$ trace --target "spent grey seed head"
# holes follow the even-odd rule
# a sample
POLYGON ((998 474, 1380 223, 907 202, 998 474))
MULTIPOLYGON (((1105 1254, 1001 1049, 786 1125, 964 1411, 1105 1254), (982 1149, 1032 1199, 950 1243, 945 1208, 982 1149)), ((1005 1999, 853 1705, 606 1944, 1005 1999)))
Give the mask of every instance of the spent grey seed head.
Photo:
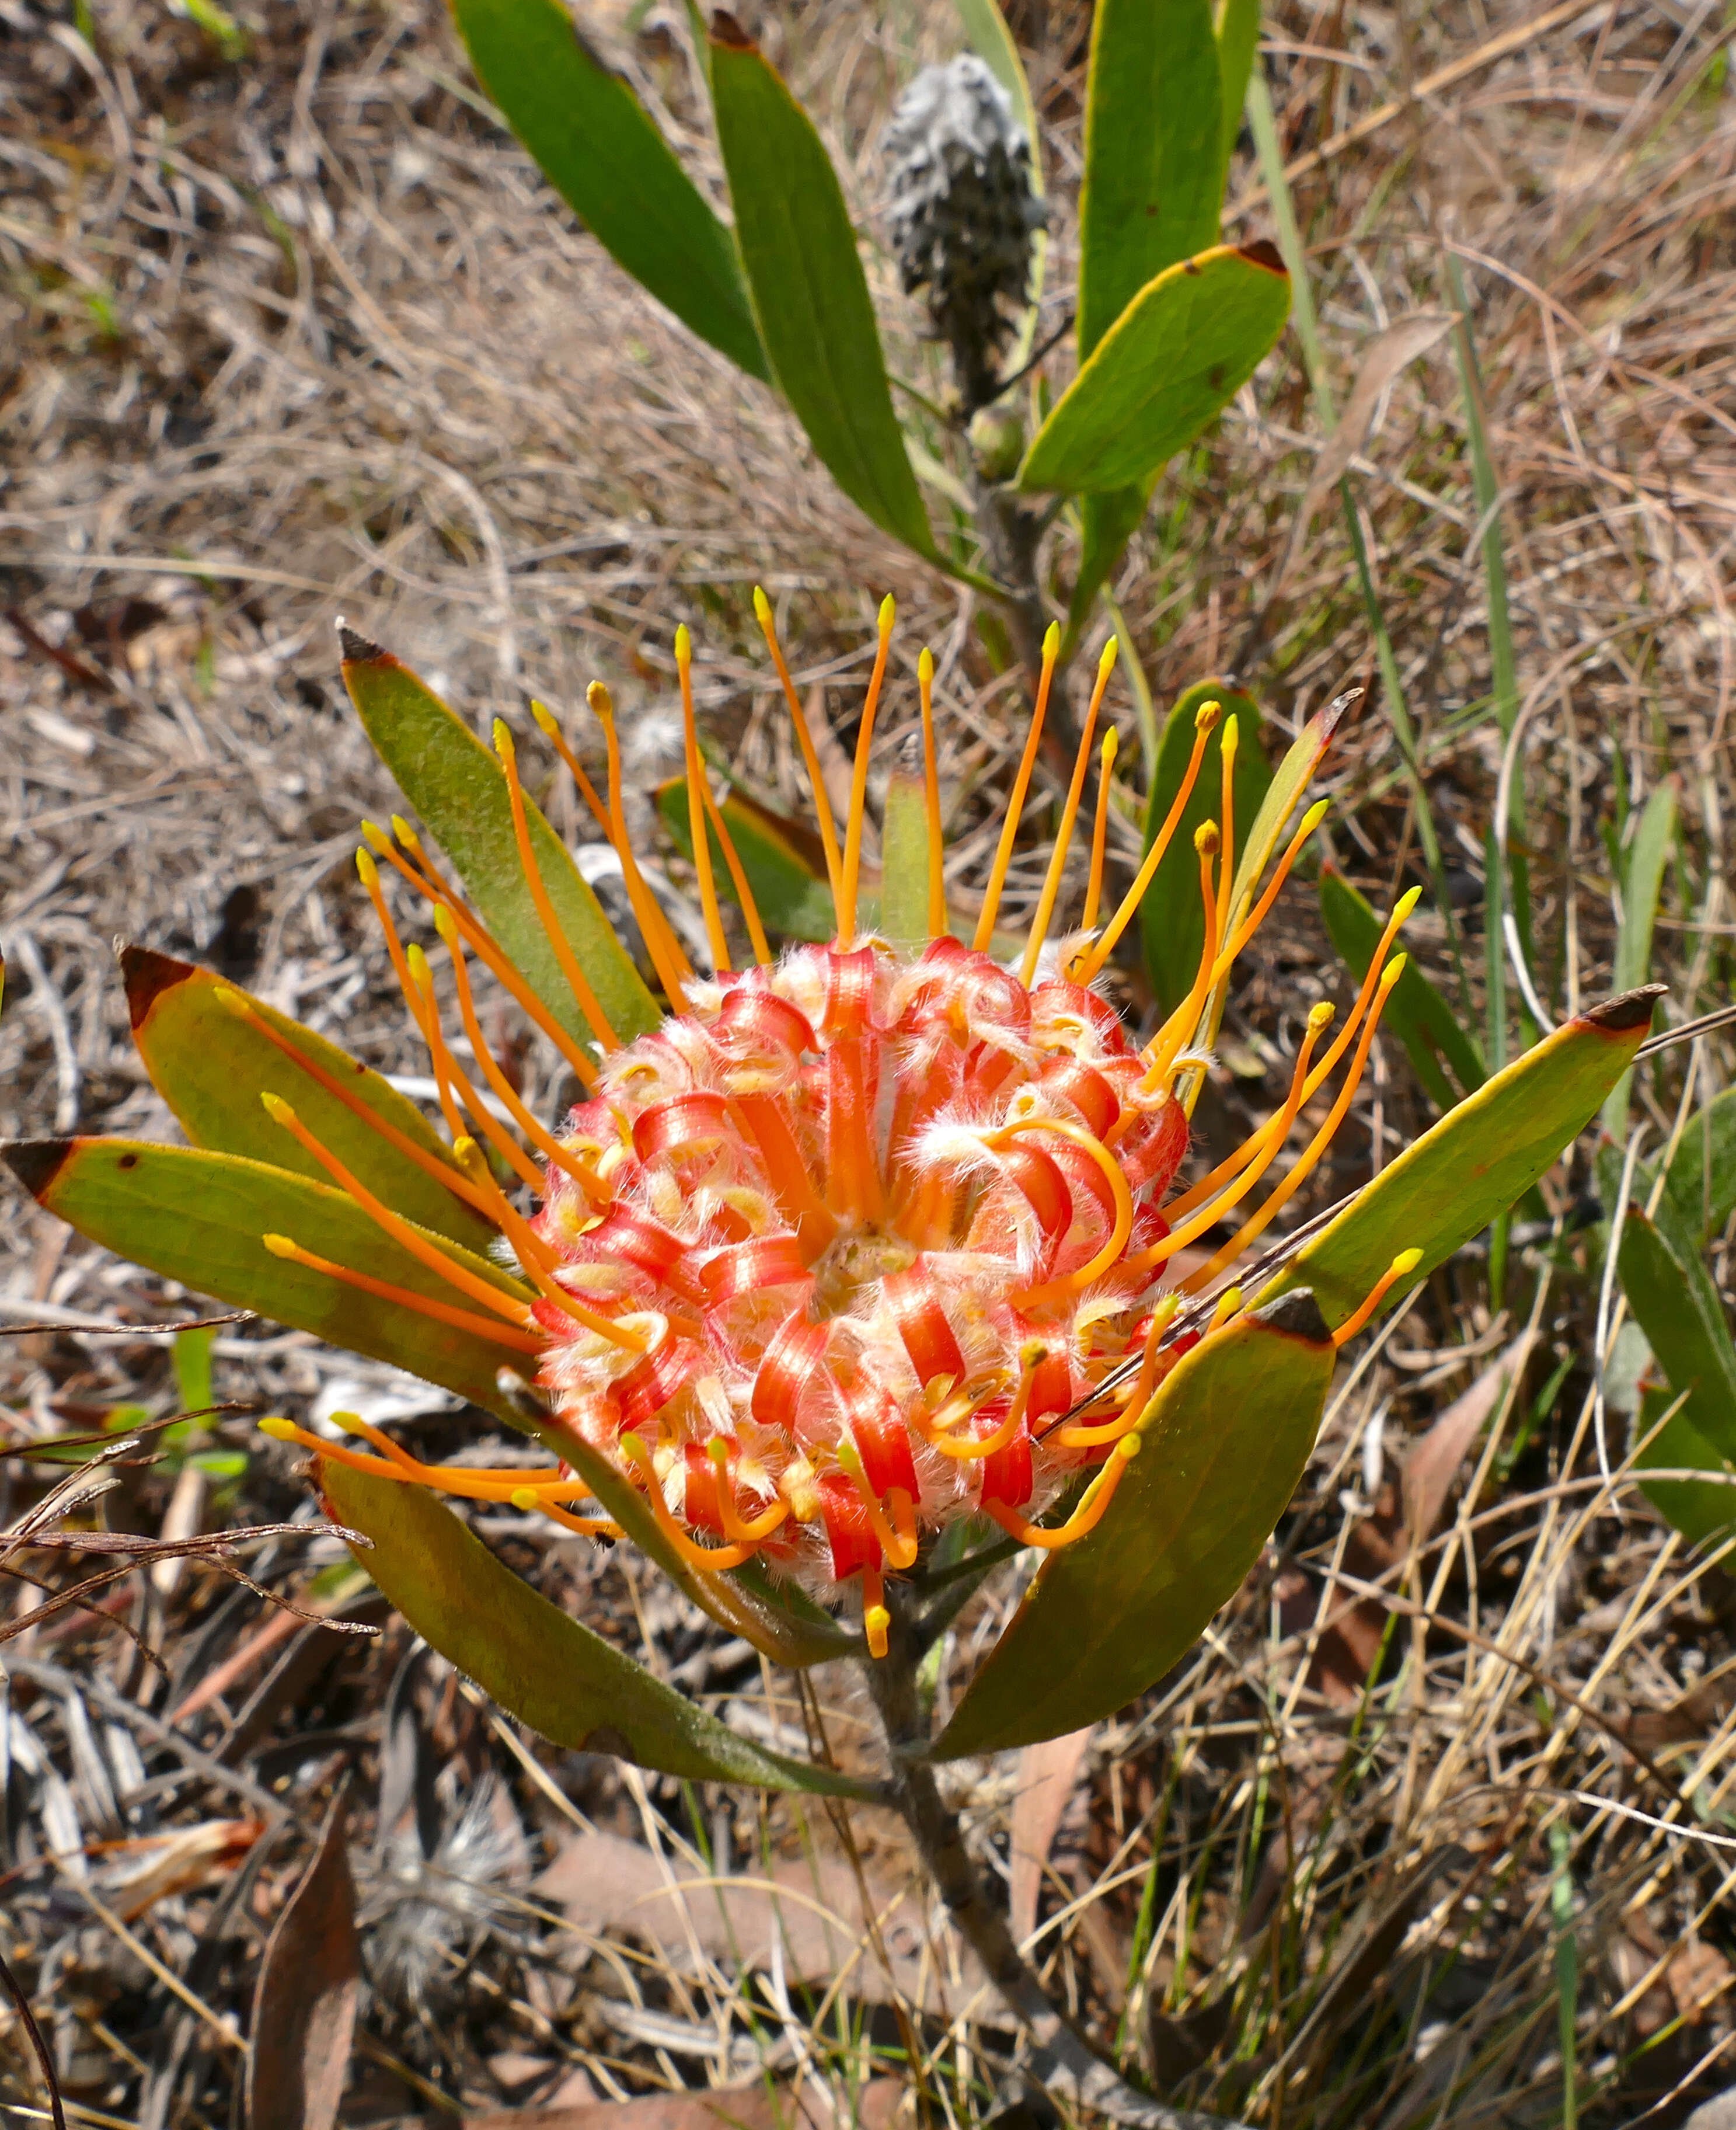
POLYGON ((880 141, 889 179, 890 234, 906 293, 924 291, 934 332, 951 346, 966 404, 974 408, 994 396, 997 358, 1028 296, 1033 235, 1047 222, 1044 203, 1033 190, 1029 141, 1009 96, 982 60, 967 53, 918 73, 901 96, 880 141))

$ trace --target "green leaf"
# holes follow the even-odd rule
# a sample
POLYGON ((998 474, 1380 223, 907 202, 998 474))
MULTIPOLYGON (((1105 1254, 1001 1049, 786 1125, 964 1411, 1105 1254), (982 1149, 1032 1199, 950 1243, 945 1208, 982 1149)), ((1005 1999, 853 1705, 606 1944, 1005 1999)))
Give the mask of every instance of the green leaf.
POLYGON ((496 1239, 496 1228, 287 1057, 257 1024, 262 1022, 397 1134, 446 1166, 449 1152, 414 1103, 330 1041, 240 989, 255 1018, 241 1018, 219 1004, 220 981, 209 972, 131 944, 121 957, 135 1044, 154 1084, 194 1145, 241 1156, 323 1182, 327 1173, 261 1107, 260 1091, 282 1094, 322 1144, 398 1213, 479 1254, 496 1239))
POLYGON ((887 784, 881 821, 882 887, 876 929, 903 953, 917 953, 928 943, 928 883, 931 854, 923 771, 919 753, 913 765, 895 762, 887 784))
POLYGON ((1720 1296, 1700 1257, 1673 1247, 1664 1232, 1638 1206, 1629 1206, 1623 1225, 1619 1267, 1629 1305, 1674 1392, 1689 1393, 1686 1416, 1720 1459, 1736 1459, 1736 1356, 1720 1296))
MULTIPOLYGON (((1486 1077, 1473 1041, 1462 1030, 1448 1004, 1412 960, 1407 965, 1389 998, 1381 1024, 1403 1041, 1419 1079, 1438 1110, 1450 1110, 1457 1096, 1442 1067, 1449 1066, 1462 1090, 1469 1094, 1482 1085, 1486 1077)), ((1384 925, 1372 907, 1333 867, 1322 868, 1319 891, 1323 919, 1337 951, 1359 982, 1368 971, 1384 925)))
POLYGON ((1261 1292, 1261 1301, 1303 1285, 1313 1290, 1328 1322, 1336 1326, 1353 1313, 1400 1250, 1419 1249, 1424 1258, 1403 1292, 1447 1259, 1524 1195, 1587 1125, 1646 1037, 1657 986, 1608 1000, 1556 1029, 1450 1111, 1385 1169, 1261 1292))
MULTIPOLYGON (((346 637, 343 674, 349 692, 370 739, 409 802, 438 840, 503 950, 551 1015, 582 1044, 592 1035, 537 914, 520 864, 503 775, 496 757, 415 674, 391 655, 355 636, 346 637)), ((659 1025, 661 1011, 560 839, 527 795, 526 805, 532 852, 556 918, 616 1036, 623 1043, 659 1025)))
MULTIPOLYGON (((1636 1436, 1648 1431, 1679 1398, 1683 1402, 1635 1461, 1639 1469, 1699 1469, 1718 1474, 1736 1470, 1736 1355, 1721 1297, 1698 1254, 1681 1245, 1637 1206, 1630 1206, 1623 1225, 1619 1268, 1629 1308, 1669 1383, 1668 1393, 1650 1387, 1643 1392, 1636 1436)), ((1682 1481, 1648 1483, 1643 1490, 1660 1512, 1695 1544, 1724 1534, 1736 1518, 1736 1486, 1682 1481)))
POLYGON ((1197 976, 1204 944, 1204 913, 1199 889, 1199 859, 1193 843, 1195 831, 1209 819, 1222 824, 1222 740, 1226 722, 1233 714, 1239 728, 1233 791, 1238 836, 1256 822, 1272 777, 1261 745, 1261 717, 1252 698, 1219 680, 1192 685, 1178 700, 1165 723, 1157 771, 1147 801, 1143 842, 1149 851, 1180 790, 1195 741, 1195 719, 1204 702, 1219 700, 1224 714, 1207 740, 1198 781, 1140 910, 1147 968, 1161 1007, 1169 1011, 1185 998, 1197 976))
POLYGON ((552 184, 618 262, 688 327, 752 376, 770 379, 732 236, 689 178, 629 84, 593 50, 559 0, 451 0, 454 17, 483 86, 552 184))
POLYGON ((1111 1714, 1152 1685, 1180 1658, 1241 1584, 1295 1490, 1311 1451, 1333 1371, 1334 1351, 1312 1300, 1295 1292, 1270 1307, 1242 1316, 1185 1357, 1166 1380, 1141 1430, 1143 1443, 1095 1531, 1047 1556, 1009 1627, 979 1669, 933 1752, 938 1760, 997 1750, 1064 1734, 1111 1714))
MULTIPOLYGON (((837 934, 837 918, 818 833, 775 813, 736 790, 723 800, 720 808, 761 918, 770 934, 828 943, 837 934)), ((679 776, 658 786, 657 809, 683 855, 691 861, 693 850, 686 781, 679 776)), ((733 886, 715 828, 708 828, 714 877, 720 892, 735 900, 733 886)), ((876 921, 877 901, 870 893, 861 903, 864 925, 871 929, 876 921)), ((864 868, 864 883, 879 886, 871 868, 864 868)))
POLYGON ((751 42, 721 37, 717 17, 711 41, 712 83, 719 141, 736 217, 737 233, 763 342, 779 384, 821 459, 844 491, 873 521, 924 556, 934 555, 932 532, 894 411, 867 286, 838 179, 818 135, 778 74, 751 42))
POLYGON ((1641 1488, 1662 1516, 1696 1545, 1715 1542, 1727 1537, 1736 1518, 1736 1469, 1693 1424, 1691 1398, 1684 1406, 1672 1392, 1648 1388, 1643 1390, 1634 1423, 1636 1441, 1664 1422, 1660 1430, 1635 1458, 1635 1469, 1702 1470, 1710 1474, 1729 1474, 1729 1479, 1643 1481, 1641 1488))
POLYGON ((589 1443, 552 1419, 536 1427, 539 1440, 572 1466, 636 1546, 656 1563, 699 1609, 780 1664, 797 1669, 861 1650, 861 1643, 816 1608, 797 1610, 782 1602, 763 1579, 728 1573, 699 1572, 684 1561, 661 1531, 643 1494, 589 1443))
POLYGON ((1228 177, 1228 166, 1241 128, 1245 97, 1258 43, 1261 0, 1218 0, 1215 30, 1218 53, 1221 110, 1217 190, 1220 198, 1228 177))
POLYGON ((1736 1088, 1726 1088, 1689 1119, 1667 1175, 1670 1197, 1702 1246, 1724 1227, 1736 1206, 1736 1088))
MULTIPOLYGON (((1090 357, 1141 290, 1175 263, 1214 244, 1218 235, 1222 188, 1220 68, 1209 0, 1099 0, 1093 20, 1086 93, 1084 171, 1080 194, 1077 338, 1081 360, 1090 357)), ((1124 478, 1135 479, 1158 460, 1134 467, 1124 478)))
POLYGON ((1247 249, 1219 246, 1168 268, 1147 284, 1097 346, 1032 442, 1018 480, 1024 490, 1109 491, 1148 480, 1176 452, 1192 442, 1241 388, 1278 339, 1290 312, 1290 279, 1272 247, 1262 243, 1247 249))
POLYGON ((847 1795, 870 1794, 866 1785, 768 1751, 695 1706, 565 1613, 504 1566, 470 1530, 424 1488, 358 1473, 333 1460, 322 1459, 320 1482, 334 1517, 373 1542, 355 1558, 415 1631, 510 1712, 556 1746, 618 1757, 683 1778, 847 1795))
MULTIPOLYGON (((1622 869, 1619 921, 1612 978, 1616 990, 1632 989, 1644 981, 1649 967, 1653 932, 1664 870, 1675 836, 1677 809, 1676 780, 1670 778, 1654 787, 1640 816, 1622 869)), ((1603 1123, 1610 1137, 1619 1144, 1625 1139, 1632 1073, 1620 1081, 1603 1106, 1603 1123)))
MULTIPOLYGON (((486 1314, 379 1228, 346 1194, 259 1162, 219 1153, 109 1138, 16 1143, 6 1149, 7 1162, 41 1205, 98 1244, 230 1306, 249 1309, 435 1383, 519 1425, 495 1381, 502 1366, 522 1370, 528 1357, 515 1346, 430 1319, 265 1251, 263 1234, 285 1234, 312 1254, 438 1301, 486 1314)), ((518 1299, 522 1291, 490 1261, 444 1242, 444 1253, 502 1292, 518 1299)))

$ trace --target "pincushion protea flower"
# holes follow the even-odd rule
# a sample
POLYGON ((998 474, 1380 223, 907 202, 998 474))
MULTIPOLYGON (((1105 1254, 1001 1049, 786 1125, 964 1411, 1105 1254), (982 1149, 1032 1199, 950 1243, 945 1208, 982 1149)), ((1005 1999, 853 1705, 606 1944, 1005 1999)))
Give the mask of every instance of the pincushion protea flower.
MULTIPOLYGON (((575 1042, 517 977, 507 953, 402 821, 393 839, 370 825, 357 862, 435 1076, 453 1145, 441 1180, 498 1225, 527 1292, 518 1300, 469 1270, 373 1194, 274 1091, 267 1110, 379 1226, 450 1282, 450 1301, 388 1292, 365 1263, 337 1265, 280 1234, 264 1238, 273 1254, 426 1315, 485 1325, 522 1350, 558 1422, 641 1489, 667 1540, 694 1569, 716 1574, 754 1559, 825 1600, 857 1582, 870 1650, 885 1650, 885 1576, 910 1570, 929 1539, 958 1519, 986 1514, 1024 1546, 1062 1549, 1096 1526, 1134 1453, 1153 1392, 1181 1356, 1234 1317, 1238 1289, 1196 1306, 1316 1167, 1347 1113, 1403 958, 1388 952, 1415 893, 1400 900, 1344 1024, 1323 1049, 1333 1007, 1314 1008, 1282 1108, 1223 1162, 1172 1196, 1188 1150, 1188 1096, 1203 1072, 1214 1002, 1326 808, 1308 810, 1257 898, 1233 908, 1234 719, 1223 725, 1220 818, 1195 832, 1205 945, 1189 994, 1142 1045, 1095 984, 1184 818, 1220 708, 1204 705, 1185 783, 1125 898, 1099 924, 1114 730, 1105 734, 1081 928, 1052 937, 1115 644, 1104 650, 1035 919, 1021 954, 1004 962, 990 949, 1055 675, 1053 632, 980 912, 968 940, 948 927, 928 652, 920 660, 928 939, 904 951, 860 924, 865 790, 894 616, 885 602, 841 839, 763 594, 756 605, 809 771, 837 921, 834 942, 773 956, 740 859, 700 768, 685 628, 676 633, 697 888, 713 967, 696 973, 644 879, 622 820, 620 753, 607 691, 590 690, 608 751, 608 798, 599 796, 549 713, 537 711, 612 846, 670 1013, 656 1031, 621 1042, 563 933, 542 882, 509 731, 494 731, 525 883, 594 1039, 575 1042), (482 1036, 467 967, 472 955, 509 987, 560 1045, 588 1095, 555 1131, 527 1110, 482 1036), (382 889, 381 860, 429 907, 450 958, 450 1003, 421 951, 403 947, 382 889), (1343 1067, 1328 1110, 1276 1187, 1257 1196, 1306 1105, 1343 1067), (740 901, 753 959, 735 969, 714 873, 715 840, 740 901), (489 1168, 484 1141, 541 1203, 522 1214, 489 1168), (1176 1259, 1233 1215, 1231 1239, 1178 1278, 1176 1259), (446 1031, 453 1019, 517 1137, 503 1126, 446 1031)), ((373 1453, 333 1446, 281 1420, 268 1429, 369 1473, 516 1503, 586 1534, 616 1527, 573 1507, 590 1489, 570 1470, 427 1468, 357 1420, 373 1453)), ((1342 1338, 1421 1254, 1401 1254, 1342 1338)), ((384 656, 352 638, 351 662, 384 656)))

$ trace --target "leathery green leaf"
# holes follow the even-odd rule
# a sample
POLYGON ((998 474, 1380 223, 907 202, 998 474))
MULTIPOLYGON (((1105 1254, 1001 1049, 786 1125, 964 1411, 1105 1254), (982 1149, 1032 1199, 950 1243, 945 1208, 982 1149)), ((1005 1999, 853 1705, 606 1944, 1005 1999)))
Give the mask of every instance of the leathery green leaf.
POLYGON ((918 952, 929 940, 928 911, 931 847, 921 754, 913 743, 910 759, 895 763, 887 785, 881 822, 883 864, 880 909, 875 929, 903 952, 918 952))
POLYGON ((453 15, 480 81, 514 132, 584 224, 622 267, 687 326, 752 376, 770 380, 732 237, 685 172, 628 83, 592 49, 559 0, 451 0, 453 15))
POLYGON ((1706 1478, 1642 1479, 1642 1490, 1661 1515, 1695 1545, 1728 1539, 1736 1521, 1736 1465, 1720 1454, 1692 1421, 1693 1398, 1685 1401, 1675 1392, 1650 1387, 1643 1389, 1634 1424, 1636 1441, 1652 1437, 1634 1459, 1637 1471, 1705 1472, 1706 1478))
POLYGON ((1143 520, 1157 480, 1155 473, 1150 478, 1109 493, 1085 494, 1080 503, 1082 538, 1080 562, 1069 605, 1068 629, 1070 644, 1085 628, 1099 590, 1118 569, 1128 542, 1143 520))
POLYGON ((1094 14, 1087 80, 1084 170, 1080 195, 1078 342, 1082 360, 1091 356, 1137 294, 1166 268, 1215 241, 1223 182, 1219 155, 1221 88, 1210 0, 1099 0, 1094 14))
MULTIPOLYGON (((1448 1110, 1457 1097, 1443 1067, 1449 1067, 1464 1093, 1474 1091, 1486 1078, 1474 1043, 1460 1026, 1446 1001, 1412 960, 1393 989, 1381 1024, 1402 1040, 1420 1082, 1440 1110, 1448 1110)), ((1327 866, 1321 872, 1319 894, 1323 919, 1338 953, 1359 981, 1369 969, 1383 926, 1373 907, 1333 868, 1327 866)))
POLYGON ((145 948, 127 945, 121 958, 135 1044, 154 1084, 194 1145, 242 1156, 323 1183, 327 1172, 262 1109, 259 1091, 274 1091, 288 1099, 315 1136, 366 1186, 402 1215, 475 1252, 487 1252, 498 1233, 495 1226, 384 1134, 387 1129, 462 1181, 446 1146, 413 1102, 327 1039, 207 971, 145 948), (367 1114, 360 1116, 316 1077, 340 1086, 367 1114), (240 1015, 221 1003, 226 989, 245 1001, 248 1012, 240 1015))
POLYGON ((1107 491, 1144 481, 1198 435, 1241 388, 1276 341, 1290 314, 1290 279, 1275 250, 1263 242, 1244 249, 1219 246, 1168 267, 1144 287, 1104 337, 1033 440, 1018 479, 1025 491, 1107 491))
POLYGON ((1736 1356, 1719 1292, 1698 1255, 1679 1249, 1639 1206, 1629 1206, 1623 1223, 1619 1268, 1629 1304, 1673 1392, 1688 1394, 1686 1416, 1720 1459, 1736 1459, 1736 1356))
POLYGON ((1047 1555, 1014 1617, 971 1682, 933 1753, 942 1760, 1017 1746, 1064 1734, 1111 1714, 1152 1685, 1181 1656, 1242 1583, 1295 1490, 1313 1446, 1333 1371, 1334 1351, 1314 1301, 1300 1291, 1240 1317, 1183 1358, 1165 1382, 1140 1429, 1142 1442, 1099 1524, 1085 1537, 1047 1555))
MULTIPOLYGON (((735 790, 719 806, 762 920, 770 934, 813 942, 827 943, 836 935, 837 919, 818 834, 735 790)), ((656 806, 679 848, 690 861, 693 851, 686 780, 679 776, 658 786, 656 806)), ((714 826, 708 829, 714 876, 719 892, 735 899, 733 885, 714 826)), ((864 868, 863 924, 871 929, 876 919, 878 876, 864 868)))
POLYGON ((589 1443, 552 1419, 537 1426, 537 1438, 586 1480, 598 1500, 639 1550, 652 1559, 702 1611, 780 1664, 797 1669, 860 1650, 861 1642, 813 1608, 782 1605, 770 1586, 751 1575, 699 1571, 685 1562, 665 1535, 642 1493, 589 1443))
POLYGON ((1672 1201, 1702 1244, 1722 1230, 1736 1208, 1736 1087, 1726 1088, 1695 1113, 1686 1126, 1667 1173, 1667 1187, 1672 1201))
POLYGON ((1233 787, 1238 838, 1256 819, 1272 776, 1261 746, 1261 717, 1252 698, 1219 680, 1193 685, 1179 698, 1165 723, 1156 771, 1147 802, 1142 843, 1149 851, 1180 790, 1195 741, 1195 718, 1205 701, 1218 700, 1223 714, 1208 738, 1196 785, 1140 910, 1140 919, 1148 970, 1159 1004, 1171 1010, 1186 996, 1195 980, 1204 947, 1204 919, 1199 888, 1199 859, 1193 842, 1195 831, 1209 819, 1222 826, 1222 742, 1227 721, 1233 715, 1238 724, 1238 746, 1233 787))
POLYGON ((1451 1110, 1385 1169, 1261 1292, 1262 1302, 1297 1287, 1312 1289, 1328 1323, 1336 1325, 1352 1314, 1400 1251, 1417 1248, 1424 1257, 1405 1292, 1471 1239, 1535 1184, 1592 1118, 1645 1038, 1659 986, 1648 986, 1605 1001, 1563 1024, 1451 1110))
MULTIPOLYGON (((91 1240, 232 1307, 248 1309, 441 1385, 518 1425, 497 1384, 499 1368, 524 1368, 528 1357, 508 1337, 446 1324, 269 1253, 261 1239, 267 1233, 287 1235, 312 1254, 485 1320, 489 1313, 380 1230, 346 1193, 262 1163, 231 1154, 112 1138, 17 1143, 5 1150, 8 1164, 41 1204, 91 1240)), ((514 1299, 522 1290, 490 1261, 429 1234, 427 1240, 475 1277, 514 1299)))
MULTIPOLYGON (((370 738, 408 801, 437 839, 501 948, 555 1018, 583 1045, 593 1038, 537 911, 520 863, 504 776, 495 757, 413 672, 392 655, 346 631, 343 671, 346 686, 370 738)), ((624 1042, 660 1024, 661 1013, 563 844, 527 795, 527 814, 532 852, 556 919, 617 1037, 624 1042)))
POLYGON ((554 1745, 613 1755, 643 1767, 689 1779, 841 1794, 864 1794, 863 1784, 768 1751, 684 1698, 555 1605, 504 1566, 470 1530, 424 1488, 355 1472, 333 1459, 321 1459, 320 1483, 333 1516, 372 1542, 355 1557, 414 1630, 506 1709, 554 1745))
POLYGON ((845 493, 875 523, 923 555, 934 554, 931 529, 894 410, 866 281, 836 172, 813 124, 754 44, 719 33, 730 17, 715 17, 710 47, 713 93, 719 143, 735 213, 737 234, 762 340, 780 385, 819 456, 845 493))
POLYGON ((1217 0, 1214 28, 1217 43, 1221 107, 1217 192, 1221 196, 1242 122, 1243 105, 1258 41, 1261 0, 1217 0))

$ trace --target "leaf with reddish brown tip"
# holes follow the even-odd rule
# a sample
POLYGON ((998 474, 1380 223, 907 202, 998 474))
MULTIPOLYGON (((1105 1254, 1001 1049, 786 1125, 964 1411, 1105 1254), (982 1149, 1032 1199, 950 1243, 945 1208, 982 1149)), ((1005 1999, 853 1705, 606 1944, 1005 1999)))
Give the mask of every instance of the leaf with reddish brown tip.
POLYGON ((1380 1174, 1262 1292, 1262 1301, 1296 1287, 1312 1289, 1330 1324, 1341 1324, 1355 1311, 1400 1251, 1421 1249, 1422 1263, 1395 1293, 1405 1293, 1514 1204, 1546 1172, 1597 1114, 1599 1107, 1629 1067, 1650 1026, 1653 1007, 1663 987, 1655 986, 1606 1001, 1562 1026, 1452 1110, 1380 1174))
MULTIPOLYGON (((369 737, 408 801, 439 843, 501 948, 550 1012, 580 1043, 589 1044, 591 1034, 537 911, 520 862, 505 781, 498 761, 417 675, 394 657, 385 653, 344 665, 345 682, 369 737)), ((623 1043, 659 1025, 660 1011, 565 848, 527 794, 526 808, 532 848, 556 920, 615 1033, 623 1043)))
POLYGON ((395 1212, 477 1253, 486 1253, 498 1237, 496 1227, 296 1063, 264 1030, 267 1026, 317 1072, 340 1086, 372 1117, 460 1177, 443 1143, 411 1100, 322 1036, 198 967, 129 944, 121 956, 135 1042, 150 1078, 193 1144, 258 1161, 323 1183, 328 1178, 316 1160, 266 1115, 259 1098, 264 1090, 283 1095, 320 1142, 395 1212), (250 1013, 241 1015, 221 1002, 226 989, 246 1003, 250 1013))
POLYGON ((1183 1358, 1164 1383, 1140 1430, 1142 1443, 1095 1531, 1047 1556, 1014 1617, 971 1683, 932 1755, 940 1760, 988 1752, 1056 1736, 1108 1716, 1144 1691, 1178 1660, 1242 1582, 1295 1488, 1312 1448, 1333 1371, 1334 1351, 1312 1297, 1300 1291, 1236 1319, 1183 1358))
POLYGON ((872 1794, 857 1780, 768 1751, 679 1694, 555 1605, 504 1566, 463 1523, 422 1488, 366 1475, 330 1460, 322 1464, 322 1483, 336 1519, 373 1542, 356 1559, 414 1629, 513 1714, 557 1746, 608 1755, 688 1779, 855 1796, 872 1794))
MULTIPOLYGON (((5 1160, 39 1203, 92 1240, 200 1293, 313 1333, 336 1346, 365 1354, 444 1387, 520 1426, 522 1422, 495 1381, 503 1366, 522 1369, 528 1356, 517 1349, 352 1288, 322 1273, 269 1254, 261 1239, 265 1232, 286 1235, 313 1254, 436 1301, 484 1313, 379 1229, 346 1194, 262 1163, 214 1152, 109 1138, 17 1143, 5 1149, 5 1160)), ((441 1246, 465 1268, 511 1297, 520 1290, 490 1261, 444 1241, 441 1246)))

